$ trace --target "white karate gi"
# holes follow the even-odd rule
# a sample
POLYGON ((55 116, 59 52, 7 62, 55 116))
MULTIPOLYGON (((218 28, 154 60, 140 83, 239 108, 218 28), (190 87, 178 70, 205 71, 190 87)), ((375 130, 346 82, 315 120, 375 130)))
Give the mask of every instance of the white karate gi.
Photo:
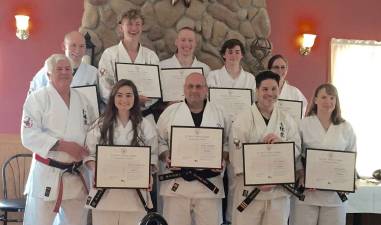
MULTIPOLYGON (((21 130, 21 136, 22 144, 34 153, 38 154, 44 158, 50 158, 62 162, 70 163, 76 160, 65 152, 55 151, 49 151, 55 144, 60 139, 73 142, 83 146, 89 123, 95 118, 88 113, 92 111, 91 106, 87 103, 86 98, 74 89, 70 90, 70 107, 66 105, 61 97, 53 86, 49 85, 29 95, 24 103, 21 130)), ((45 165, 33 159, 25 191, 28 195, 24 219, 24 225, 51 225, 56 215, 53 210, 57 197, 58 192, 59 178, 62 171, 59 169, 45 165), (48 190, 50 187, 50 194, 48 190)), ((85 224, 87 211, 83 207, 85 200, 85 188, 79 176, 66 173, 62 178, 63 182, 63 194, 60 212, 68 224, 85 224)))
MULTIPOLYGON (((118 44, 108 48, 104 51, 102 55, 98 65, 100 94, 103 102, 107 104, 110 93, 113 86, 116 82, 115 65, 116 62, 125 63, 148 64, 159 64, 159 59, 155 52, 139 44, 139 48, 138 55, 133 63, 122 42, 118 44)), ((158 100, 153 99, 146 102, 144 109, 148 108, 150 106, 158 100)))
MULTIPOLYGON (((300 201, 295 199, 295 208, 290 218, 290 224, 299 225, 345 225, 345 215, 346 217, 345 207, 336 192, 332 191, 305 191, 305 201, 300 201)), ((305 148, 311 148, 326 149, 346 151, 356 151, 356 139, 355 134, 351 126, 348 122, 344 122, 338 125, 331 124, 328 130, 326 132, 317 116, 313 115, 304 118, 300 123, 300 132, 302 140, 303 154, 305 154, 305 148)))
MULTIPOLYGON (((110 189, 105 192, 96 208, 92 210, 93 216, 93 225, 137 225, 141 219, 145 216, 146 212, 137 194, 135 189, 110 189)), ((156 166, 158 158, 158 140, 156 128, 146 119, 144 117, 138 128, 139 132, 139 136, 142 140, 141 146, 151 146, 151 164, 156 166)), ((114 145, 130 145, 133 135, 132 123, 130 120, 124 128, 123 124, 119 121, 114 126, 114 145)), ((96 149, 96 145, 100 143, 100 128, 96 122, 94 127, 87 133, 86 144, 90 152, 90 156, 84 161, 95 160, 96 149)), ((140 189, 141 192, 146 201, 152 205, 150 195, 145 189, 140 189)))
MULTIPOLYGON (((236 175, 235 179, 236 185, 236 189, 234 197, 233 214, 232 224, 237 225, 286 225, 289 214, 289 194, 282 186, 277 186, 268 192, 260 192, 255 199, 242 213, 235 209, 246 197, 243 194, 245 190, 249 193, 255 188, 251 186, 244 186, 243 175, 242 143, 258 143, 263 142, 263 138, 270 133, 274 133, 283 141, 290 141, 295 142, 295 157, 298 158, 300 151, 300 137, 298 131, 297 125, 292 117, 280 111, 278 107, 275 105, 269 122, 267 127, 263 118, 256 105, 255 103, 251 107, 246 109, 238 115, 232 126, 232 130, 230 140, 229 156, 236 175), (234 140, 239 140, 239 148, 235 147, 234 140)), ((300 163, 297 167, 301 167, 300 163)))
MULTIPOLYGON (((73 78, 71 85, 71 87, 77 86, 92 85, 97 85, 98 81, 97 72, 97 68, 91 65, 85 63, 81 63, 76 72, 73 78)), ((39 70, 33 78, 31 82, 30 83, 30 87, 28 93, 29 94, 43 87, 48 86, 49 82, 49 79, 47 73, 47 69, 45 65, 44 67, 39 70)))
MULTIPOLYGON (((255 76, 248 72, 244 71, 242 67, 239 76, 235 79, 232 78, 227 71, 225 65, 220 69, 214 70, 210 72, 207 79, 208 87, 212 87, 235 88, 246 88, 252 90, 253 102, 255 102, 255 97, 256 85, 255 76)), ((234 174, 233 169, 230 163, 227 165, 228 181, 228 187, 229 187, 227 199, 226 220, 231 222, 232 216, 233 204, 234 190, 235 186, 234 181, 234 174)))
MULTIPOLYGON (((162 181, 160 184, 160 194, 164 200, 164 215, 169 225, 190 225, 192 220, 191 211, 193 212, 193 218, 196 225, 218 225, 222 223, 222 216, 221 199, 224 198, 224 190, 223 186, 222 175, 211 178, 207 178, 220 190, 216 195, 214 193, 198 181, 196 180, 190 182, 186 181, 182 178, 177 178, 172 180, 162 181), (171 189, 176 182, 179 185, 175 192, 171 189)), ((170 105, 161 115, 158 122, 159 138, 159 154, 169 150, 170 139, 171 135, 171 125, 186 126, 195 126, 190 110, 185 102, 181 102, 170 105)), ((207 101, 203 114, 201 126, 210 127, 221 127, 225 129, 224 151, 227 151, 227 133, 229 129, 223 115, 222 111, 210 102, 207 101)), ((165 173, 171 172, 167 169, 165 173)))
MULTIPOLYGON (((175 54, 172 57, 159 62, 160 68, 182 68, 182 67, 175 54)), ((206 64, 202 62, 198 61, 196 57, 195 56, 191 66, 192 67, 202 67, 203 69, 204 76, 207 77, 210 71, 210 67, 206 64)))
POLYGON ((285 81, 282 88, 280 95, 279 94, 278 99, 284 99, 289 100, 302 101, 303 103, 303 118, 305 114, 307 109, 308 103, 307 99, 305 97, 301 91, 297 88, 293 86, 288 84, 287 81, 285 81))

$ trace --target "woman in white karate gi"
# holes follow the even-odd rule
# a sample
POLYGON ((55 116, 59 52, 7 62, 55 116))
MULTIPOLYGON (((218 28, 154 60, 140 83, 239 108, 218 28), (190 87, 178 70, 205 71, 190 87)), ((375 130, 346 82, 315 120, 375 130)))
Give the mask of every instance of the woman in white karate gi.
MULTIPOLYGON (((132 81, 123 79, 116 83, 111 92, 108 104, 104 113, 94 124, 88 133, 86 139, 86 145, 90 152, 90 156, 86 159, 86 163, 94 172, 95 168, 95 156, 97 144, 110 145, 151 146, 151 160, 152 170, 156 170, 158 145, 157 133, 155 127, 146 119, 142 117, 140 110, 138 91, 132 81)), ((137 225, 146 213, 145 209, 137 194, 136 190, 130 189, 107 189, 96 207, 92 212, 94 225, 137 225)), ((148 190, 140 190, 147 203, 151 203, 150 195, 148 190)))
POLYGON ((280 90, 279 99, 294 100, 303 102, 303 113, 302 115, 304 116, 307 109, 308 104, 307 100, 301 91, 297 88, 289 84, 286 80, 286 79, 288 72, 288 63, 287 59, 283 56, 279 54, 277 55, 272 56, 268 62, 268 69, 276 73, 280 76, 280 85, 279 83, 280 90))
MULTIPOLYGON (((246 88, 252 90, 253 102, 255 98, 255 94, 256 84, 254 75, 246 71, 242 68, 241 61, 245 54, 244 46, 240 40, 236 39, 230 39, 225 41, 220 51, 221 56, 224 61, 224 66, 221 68, 210 72, 207 81, 208 87, 235 88, 246 88)), ((233 179, 234 175, 233 170, 230 163, 227 164, 228 187, 227 206, 225 214, 225 220, 230 223, 232 216, 233 201, 234 191, 234 184, 233 179)), ((235 118, 229 118, 233 121, 235 118)))
MULTIPOLYGON (((300 123, 300 132, 302 140, 303 156, 306 148, 312 148, 327 149, 345 151, 356 151, 356 136, 350 124, 341 117, 341 112, 338 94, 336 88, 331 84, 323 84, 318 87, 315 92, 312 106, 307 115, 300 123)), ((290 217, 291 225, 346 225, 346 211, 343 203, 335 191, 305 190, 305 201, 295 200, 295 207, 290 217)), ((300 184, 303 184, 304 171, 302 170, 297 172, 301 177, 300 184)))
MULTIPOLYGON (((232 217, 232 225, 286 225, 289 215, 290 202, 289 198, 290 194, 281 186, 268 185, 256 186, 261 191, 252 202, 241 212, 236 209, 247 196, 254 188, 253 186, 244 186, 243 170, 242 143, 262 143, 291 142, 295 142, 295 158, 298 158, 300 153, 300 137, 298 131, 297 124, 291 116, 279 110, 276 103, 279 93, 279 75, 270 71, 265 71, 260 73, 256 77, 256 103, 244 110, 237 116, 232 126, 231 135, 229 139, 230 144, 229 151, 229 158, 234 169, 236 186, 235 190, 232 217)), ((301 163, 297 163, 297 168, 301 168, 301 163)))

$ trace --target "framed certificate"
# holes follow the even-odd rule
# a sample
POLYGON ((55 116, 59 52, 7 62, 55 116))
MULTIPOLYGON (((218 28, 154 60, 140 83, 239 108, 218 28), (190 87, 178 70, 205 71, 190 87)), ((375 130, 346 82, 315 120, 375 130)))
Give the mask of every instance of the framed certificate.
POLYGON ((122 79, 127 79, 133 81, 137 87, 139 94, 151 98, 161 98, 161 89, 159 73, 159 65, 144 64, 122 63, 115 63, 116 77, 117 82, 122 79))
POLYGON ((356 152, 341 151, 324 149, 318 149, 306 148, 306 160, 305 183, 305 188, 312 188, 322 190, 331 190, 343 192, 354 192, 355 188, 355 176, 356 152))
POLYGON ((253 94, 251 89, 228 88, 220 88, 210 87, 209 90, 209 101, 217 105, 221 106, 223 110, 225 115, 227 116, 233 121, 237 114, 242 111, 245 107, 250 107, 253 102, 253 94))
POLYGON ((200 128, 184 126, 172 126, 171 129, 170 156, 171 162, 170 166, 172 167, 214 169, 221 169, 223 146, 223 128, 211 127, 198 127, 200 128))
POLYGON ((94 119, 96 119, 98 118, 100 114, 100 110, 99 103, 97 86, 95 85, 87 85, 83 86, 78 86, 72 87, 79 91, 82 95, 86 97, 87 100, 90 104, 92 108, 92 115, 94 115, 94 119))
POLYGON ((284 111, 290 114, 290 116, 294 118, 297 122, 298 121, 301 119, 302 119, 303 113, 303 102, 301 101, 288 100, 282 99, 278 99, 278 105, 281 111, 284 111))
POLYGON ((180 101, 184 100, 184 92, 183 88, 185 81, 186 77, 190 74, 195 72, 203 74, 203 68, 201 67, 196 67, 192 68, 162 68, 161 71, 160 76, 160 80, 162 88, 163 100, 164 102, 173 101, 180 101))
POLYGON ((130 146, 116 146, 96 145, 96 162, 95 183, 97 188, 115 188, 119 189, 136 188, 148 188, 150 180, 150 158, 151 146, 145 146, 134 147, 130 146))
POLYGON ((244 184, 246 185, 289 184, 295 184, 295 142, 280 142, 272 144, 256 143, 243 143, 243 150, 244 184))

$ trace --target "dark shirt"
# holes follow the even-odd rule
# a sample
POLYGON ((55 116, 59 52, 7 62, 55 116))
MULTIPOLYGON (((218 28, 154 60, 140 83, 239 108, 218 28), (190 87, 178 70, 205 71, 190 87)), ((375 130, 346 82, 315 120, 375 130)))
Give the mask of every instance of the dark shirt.
MULTIPOLYGON (((207 103, 206 99, 204 102, 204 106, 201 112, 197 113, 195 113, 191 112, 191 113, 195 127, 199 127, 201 126, 204 110, 207 103)), ((186 99, 185 102, 187 103, 186 99)))

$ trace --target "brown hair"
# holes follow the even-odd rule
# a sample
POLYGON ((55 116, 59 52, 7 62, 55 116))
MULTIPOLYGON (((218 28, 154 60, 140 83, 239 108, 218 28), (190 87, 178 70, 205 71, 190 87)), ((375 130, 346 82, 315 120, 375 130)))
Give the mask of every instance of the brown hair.
MULTIPOLYGON (((335 97, 336 99, 336 103, 335 108, 333 111, 331 115, 331 120, 334 125, 337 125, 346 121, 341 117, 341 111, 339 98, 337 90, 335 86, 331 84, 327 83, 320 85, 315 91, 314 95, 314 99, 315 99, 321 90, 325 89, 325 90, 327 94, 335 97)), ((307 116, 316 115, 317 113, 317 105, 314 100, 311 102, 312 104, 307 114, 307 116)))
POLYGON ((121 24, 124 18, 125 19, 132 20, 137 19, 141 19, 144 25, 144 17, 139 9, 130 9, 127 11, 125 11, 120 14, 118 18, 118 23, 121 24))

